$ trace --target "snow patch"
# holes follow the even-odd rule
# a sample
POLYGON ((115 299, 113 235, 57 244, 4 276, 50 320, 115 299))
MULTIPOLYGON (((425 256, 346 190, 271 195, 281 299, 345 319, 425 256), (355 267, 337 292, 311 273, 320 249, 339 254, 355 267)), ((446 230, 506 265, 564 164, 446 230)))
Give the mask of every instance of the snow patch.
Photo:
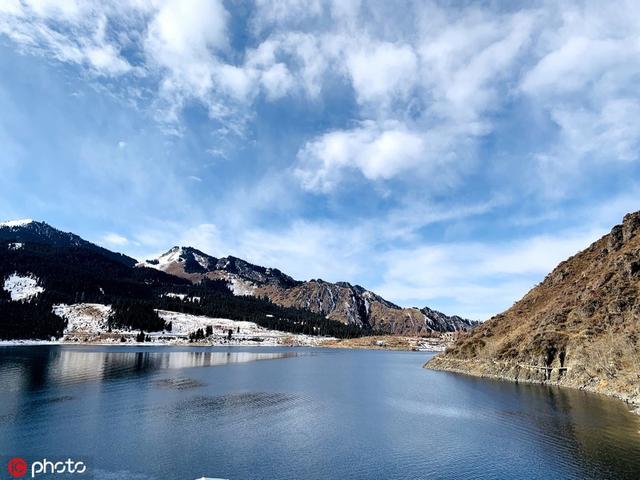
POLYGON ((183 294, 168 292, 170 293, 165 293, 160 296, 162 297, 177 298, 181 300, 182 301, 186 301, 196 303, 200 303, 201 301, 201 297, 197 296, 188 296, 187 294, 183 294))
POLYGON ((54 305, 52 309, 53 313, 67 320, 67 326, 64 331, 65 334, 82 332, 83 333, 99 334, 108 330, 108 319, 112 311, 111 306, 101 304, 85 303, 69 305, 63 304, 54 305))
POLYGON ((19 250, 23 248, 25 244, 17 242, 15 243, 9 243, 8 245, 8 249, 11 250, 19 250))
POLYGON ((13 301, 27 301, 45 291, 42 287, 38 285, 38 279, 32 275, 24 276, 15 273, 6 278, 4 285, 4 290, 10 293, 11 299, 13 301))
POLYGON ((16 220, 4 222, 0 223, 0 227, 14 228, 17 227, 25 226, 34 222, 33 221, 32 219, 19 219, 21 220, 16 220))
POLYGON ((233 276, 234 277, 228 277, 227 279, 230 285, 231 290, 235 296, 253 296, 255 291, 255 286, 249 282, 242 280, 237 277, 233 276))
POLYGON ((208 270, 209 266, 209 262, 208 259, 198 254, 194 253, 193 255, 196 261, 206 270, 208 270))
POLYGON ((165 297, 173 298, 177 298, 183 301, 187 296, 186 294, 170 293, 166 293, 162 295, 165 297))
POLYGON ((137 266, 142 266, 152 268, 159 270, 164 271, 168 268, 173 264, 177 262, 181 262, 185 261, 181 257, 183 251, 183 247, 173 247, 172 249, 151 261, 147 261, 137 264, 137 266))
POLYGON ((270 330, 260 326, 253 322, 207 317, 162 310, 157 310, 158 315, 167 323, 171 321, 172 329, 170 333, 150 333, 150 338, 173 336, 185 339, 189 334, 199 329, 205 330, 208 326, 212 327, 213 335, 206 340, 210 344, 236 344, 241 345, 258 344, 266 346, 271 345, 293 344, 297 345, 314 346, 334 337, 322 337, 291 333, 274 330, 270 330), (232 340, 228 340, 228 330, 232 330, 232 340))

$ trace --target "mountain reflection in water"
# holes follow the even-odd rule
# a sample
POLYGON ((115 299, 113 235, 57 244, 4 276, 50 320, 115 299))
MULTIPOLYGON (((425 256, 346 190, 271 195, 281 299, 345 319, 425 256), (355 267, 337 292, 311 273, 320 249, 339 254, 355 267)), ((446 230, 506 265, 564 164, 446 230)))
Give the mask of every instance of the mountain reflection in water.
POLYGON ((27 458, 76 457, 86 459, 96 480, 190 480, 204 476, 235 479, 277 478, 286 480, 339 478, 360 479, 517 479, 636 480, 640 477, 640 419, 622 402, 578 391, 538 385, 521 385, 421 369, 430 354, 425 353, 265 347, 252 348, 32 346, 28 347, 0 347, 0 453, 27 458))
POLYGON ((133 352, 130 347, 104 347, 100 350, 96 350, 92 347, 70 347, 59 348, 47 346, 16 347, 21 350, 20 355, 14 356, 10 361, 0 362, 0 383, 3 389, 12 390, 26 388, 37 389, 49 383, 61 384, 114 379, 128 376, 137 372, 147 372, 165 369, 179 369, 199 367, 207 367, 264 360, 284 359, 298 356, 297 352, 258 352, 236 351, 215 351, 194 348, 187 351, 171 351, 163 347, 133 352))

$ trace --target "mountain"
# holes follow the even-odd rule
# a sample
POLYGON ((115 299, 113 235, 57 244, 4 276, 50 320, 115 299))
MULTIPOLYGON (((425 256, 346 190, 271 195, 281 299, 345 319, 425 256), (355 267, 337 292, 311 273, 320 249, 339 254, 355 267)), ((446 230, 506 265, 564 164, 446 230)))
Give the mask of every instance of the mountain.
POLYGON ((548 383, 579 388, 615 396, 636 404, 640 403, 640 211, 625 216, 622 224, 581 252, 558 265, 543 281, 505 312, 490 319, 459 340, 443 354, 436 356, 427 363, 428 368, 520 381, 548 383))
MULTIPOLYGON (((179 312, 191 315, 253 322, 262 327, 286 332, 347 338, 369 334, 369 330, 343 324, 306 310, 279 306, 263 298, 233 295, 225 280, 205 279, 196 285, 191 281, 154 268, 138 268, 134 259, 97 246, 71 233, 62 232, 45 223, 25 220, 0 223, 0 339, 47 339, 61 336, 66 322, 53 312, 64 310, 60 305, 74 305, 90 303, 111 306, 113 327, 150 331, 164 330, 166 324, 155 311, 179 312)), ((228 268, 239 273, 244 272, 243 262, 229 262, 228 268)), ((195 260, 187 262, 186 269, 205 269, 195 260)))
POLYGON ((216 258, 194 248, 176 246, 157 258, 140 263, 139 266, 150 267, 184 278, 196 283, 206 279, 214 279, 227 281, 236 295, 249 295, 257 297, 266 297, 276 304, 287 307, 308 310, 334 320, 347 324, 394 334, 414 334, 463 330, 473 327, 476 323, 457 316, 448 316, 440 312, 427 308, 402 308, 388 301, 363 287, 345 282, 332 283, 317 279, 306 281, 298 281, 277 269, 258 266, 235 257, 216 258))
POLYGON ((138 262, 134 259, 122 254, 113 252, 89 242, 72 233, 61 231, 52 227, 46 223, 26 219, 0 223, 0 242, 35 243, 63 247, 83 247, 130 267, 134 266, 138 262))

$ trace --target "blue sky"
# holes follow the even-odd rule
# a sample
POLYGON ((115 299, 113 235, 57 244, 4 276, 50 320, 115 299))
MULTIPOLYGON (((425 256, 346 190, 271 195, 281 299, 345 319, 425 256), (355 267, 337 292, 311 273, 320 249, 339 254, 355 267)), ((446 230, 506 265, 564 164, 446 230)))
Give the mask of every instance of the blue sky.
POLYGON ((628 212, 639 209, 640 93, 640 8, 636 2, 526 2, 526 8, 516 8, 513 2, 300 1, 140 0, 92 2, 77 0, 4 0, 0 10, 0 218, 36 218, 137 258, 149 258, 176 244, 193 245, 215 256, 236 255, 261 265, 278 267, 299 279, 345 280, 360 284, 402 305, 427 306, 481 320, 505 309, 544 277, 557 263, 604 234, 628 212))

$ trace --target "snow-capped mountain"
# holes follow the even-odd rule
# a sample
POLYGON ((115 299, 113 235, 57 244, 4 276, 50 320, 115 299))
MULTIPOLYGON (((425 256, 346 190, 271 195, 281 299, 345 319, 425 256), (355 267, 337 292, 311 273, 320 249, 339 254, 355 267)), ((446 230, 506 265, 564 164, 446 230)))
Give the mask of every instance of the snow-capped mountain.
MULTIPOLYGON (((103 334, 114 333, 109 338, 122 341, 121 332, 157 332, 170 328, 157 312, 167 311, 199 317, 220 318, 230 321, 252 322, 263 329, 280 331, 283 337, 302 335, 347 338, 369 333, 352 326, 329 320, 324 317, 305 310, 282 307, 262 298, 250 296, 235 296, 227 287, 226 281, 212 281, 196 284, 189 280, 163 271, 159 268, 137 268, 135 260, 97 246, 73 234, 60 231, 40 222, 18 221, 4 223, 0 228, 0 329, 0 340, 60 338, 73 322, 74 318, 86 324, 84 313, 93 312, 90 316, 94 316, 98 304, 102 320, 97 327, 103 334), (108 307, 109 319, 106 332, 104 318, 108 307), (69 316, 64 312, 76 312, 69 316)), ((187 270, 197 269, 204 270, 208 260, 196 253, 185 260, 187 270)), ((166 256, 156 267, 181 263, 182 251, 166 256)), ((222 260, 231 267, 234 262, 222 260)), ((243 268, 240 263, 236 267, 239 272, 243 268)), ((206 335, 202 330, 199 339, 206 335)))
POLYGON ((111 259, 128 266, 135 266, 136 260, 119 253, 116 253, 91 243, 72 233, 59 230, 43 222, 27 219, 23 220, 17 220, 0 223, 0 242, 12 241, 16 246, 26 242, 63 247, 83 247, 96 252, 111 259))
MULTIPOLYGON (((219 295, 223 310, 231 308, 236 316, 243 318, 269 306, 259 302, 265 297, 279 308, 279 315, 287 316, 293 323, 291 329, 313 318, 316 323, 326 320, 338 322, 337 326, 326 327, 336 331, 357 327, 395 334, 412 334, 436 331, 453 331, 472 327, 474 323, 456 316, 451 317, 428 308, 403 308, 360 286, 344 282, 331 283, 321 280, 298 281, 275 268, 266 268, 232 256, 217 258, 191 247, 174 247, 156 258, 139 263, 134 259, 98 246, 74 234, 56 229, 43 222, 27 220, 0 223, 0 265, 4 280, 15 273, 27 278, 39 278, 47 292, 36 297, 41 304, 43 295, 48 302, 53 296, 99 302, 106 296, 149 301, 151 297, 168 298, 166 294, 178 292, 177 296, 200 296, 202 292, 192 293, 204 287, 204 295, 219 295), (203 285, 202 280, 221 280, 229 286, 237 300, 222 299, 225 294, 230 295, 223 283, 203 285)), ((213 309, 216 304, 209 304, 207 308, 213 309)))
POLYGON ((297 281, 277 269, 258 266, 235 257, 217 258, 191 247, 176 247, 154 259, 145 261, 137 265, 155 268, 197 283, 203 279, 221 279, 227 281, 236 295, 265 296, 278 305, 308 310, 341 322, 398 334, 411 334, 435 331, 454 331, 473 327, 476 323, 457 316, 449 316, 429 308, 403 308, 358 285, 342 282, 332 283, 321 280, 297 281))
POLYGON ((293 286, 299 283, 289 276, 274 268, 267 268, 252 264, 236 257, 230 256, 221 258, 217 258, 191 247, 183 247, 175 246, 155 259, 147 260, 137 265, 153 268, 197 281, 205 275, 209 278, 220 278, 230 281, 234 281, 242 288, 250 289, 256 284, 276 284, 282 286, 293 286))

